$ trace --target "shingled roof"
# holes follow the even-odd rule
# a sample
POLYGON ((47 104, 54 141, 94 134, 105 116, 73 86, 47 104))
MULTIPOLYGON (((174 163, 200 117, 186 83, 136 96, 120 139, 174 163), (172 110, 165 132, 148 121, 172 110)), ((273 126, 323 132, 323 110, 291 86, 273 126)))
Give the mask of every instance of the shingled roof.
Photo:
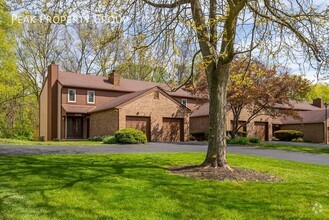
MULTIPOLYGON (((321 110, 321 108, 314 106, 311 104, 305 101, 291 101, 291 105, 292 105, 294 110, 303 111, 312 111, 321 110)), ((208 116, 209 114, 209 103, 207 103, 200 106, 194 110, 192 115, 191 116, 191 117, 195 117, 208 116)), ((275 108, 282 109, 291 109, 291 107, 289 105, 285 104, 277 104, 276 103, 275 108)))
POLYGON ((83 74, 68 72, 59 71, 58 81, 59 81, 61 85, 69 87, 85 88, 90 89, 108 90, 112 91, 133 92, 139 91, 151 88, 158 86, 165 90, 169 95, 177 97, 193 97, 190 93, 181 89, 180 89, 175 92, 171 92, 169 86, 165 84, 145 81, 133 80, 120 77, 120 85, 114 85, 110 83, 107 77, 87 74, 83 74))
POLYGON ((90 113, 94 113, 97 112, 111 109, 119 107, 119 106, 124 104, 150 91, 158 91, 165 95, 173 101, 185 108, 190 112, 192 111, 186 107, 176 100, 172 98, 168 95, 166 95, 166 91, 164 91, 161 87, 157 86, 154 87, 139 91, 120 96, 95 108, 90 111, 90 113))
MULTIPOLYGON (((282 125, 283 124, 302 124, 319 123, 323 123, 325 120, 325 111, 323 108, 322 110, 304 111, 300 111, 299 114, 299 119, 291 117, 281 118, 282 125)), ((327 119, 329 115, 329 110, 327 110, 327 119)))
POLYGON ((94 106, 77 105, 63 104, 62 106, 66 113, 75 113, 86 114, 90 111, 96 107, 94 106))

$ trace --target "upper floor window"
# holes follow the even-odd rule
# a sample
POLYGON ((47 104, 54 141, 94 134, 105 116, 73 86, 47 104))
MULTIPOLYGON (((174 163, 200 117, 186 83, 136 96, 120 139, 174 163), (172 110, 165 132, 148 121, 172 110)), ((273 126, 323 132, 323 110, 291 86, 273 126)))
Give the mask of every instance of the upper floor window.
POLYGON ((87 103, 90 104, 94 104, 95 102, 95 91, 87 91, 87 103))
POLYGON ((76 90, 74 89, 68 89, 68 102, 76 102, 76 90))
POLYGON ((184 106, 187 106, 187 99, 182 99, 181 102, 184 106))

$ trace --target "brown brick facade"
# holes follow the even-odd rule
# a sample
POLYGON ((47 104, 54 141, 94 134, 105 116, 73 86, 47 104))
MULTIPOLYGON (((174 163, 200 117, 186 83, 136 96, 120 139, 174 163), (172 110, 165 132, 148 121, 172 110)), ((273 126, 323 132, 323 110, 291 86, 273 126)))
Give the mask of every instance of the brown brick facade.
POLYGON ((127 104, 122 107, 119 111, 119 129, 125 128, 126 124, 126 116, 147 116, 151 118, 151 141, 162 141, 162 135, 163 119, 164 117, 173 118, 184 118, 184 140, 188 142, 189 132, 189 119, 188 114, 184 108, 177 103, 170 99, 166 96, 161 93, 159 95, 159 99, 154 99, 154 95, 152 91, 142 97, 127 104))
POLYGON ((318 143, 323 143, 324 141, 324 125, 323 123, 319 124, 321 123, 317 124, 304 124, 286 125, 282 125, 281 128, 283 130, 297 130, 303 132, 304 136, 304 141, 308 141, 318 143))
POLYGON ((117 109, 106 110, 108 111, 97 112, 90 115, 90 135, 91 137, 99 135, 110 135, 114 134, 115 131, 119 130, 119 120, 118 122, 119 116, 119 110, 117 109))

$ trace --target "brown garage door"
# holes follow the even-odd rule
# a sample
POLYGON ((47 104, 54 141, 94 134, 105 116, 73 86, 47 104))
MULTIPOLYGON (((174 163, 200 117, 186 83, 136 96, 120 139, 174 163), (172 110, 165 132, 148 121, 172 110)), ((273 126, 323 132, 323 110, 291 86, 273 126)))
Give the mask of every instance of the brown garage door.
POLYGON ((179 118, 163 118, 163 141, 168 142, 173 142, 184 141, 184 132, 183 119, 179 118))
POLYGON ((126 116, 126 128, 130 128, 137 129, 142 131, 146 134, 148 142, 149 140, 150 142, 150 118, 148 117, 130 116, 126 116))
POLYGON ((268 123, 264 122, 255 122, 255 137, 257 137, 264 141, 268 141, 268 123))

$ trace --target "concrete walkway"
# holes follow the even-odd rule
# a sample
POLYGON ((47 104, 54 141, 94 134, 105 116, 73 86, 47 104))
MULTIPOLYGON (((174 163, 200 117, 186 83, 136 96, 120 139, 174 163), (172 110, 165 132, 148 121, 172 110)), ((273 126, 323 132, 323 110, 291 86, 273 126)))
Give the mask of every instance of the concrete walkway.
MULTIPOLYGON (((206 144, 202 143, 149 143, 145 145, 112 145, 90 146, 29 146, 7 145, 0 145, 0 155, 14 155, 37 154, 104 154, 139 153, 162 152, 168 153, 175 152, 201 152, 205 153, 207 149, 206 144)), ((303 162, 326 165, 329 165, 329 154, 316 154, 299 152, 295 152, 267 149, 263 149, 247 146, 228 146, 228 153, 249 155, 288 160, 303 162)))

